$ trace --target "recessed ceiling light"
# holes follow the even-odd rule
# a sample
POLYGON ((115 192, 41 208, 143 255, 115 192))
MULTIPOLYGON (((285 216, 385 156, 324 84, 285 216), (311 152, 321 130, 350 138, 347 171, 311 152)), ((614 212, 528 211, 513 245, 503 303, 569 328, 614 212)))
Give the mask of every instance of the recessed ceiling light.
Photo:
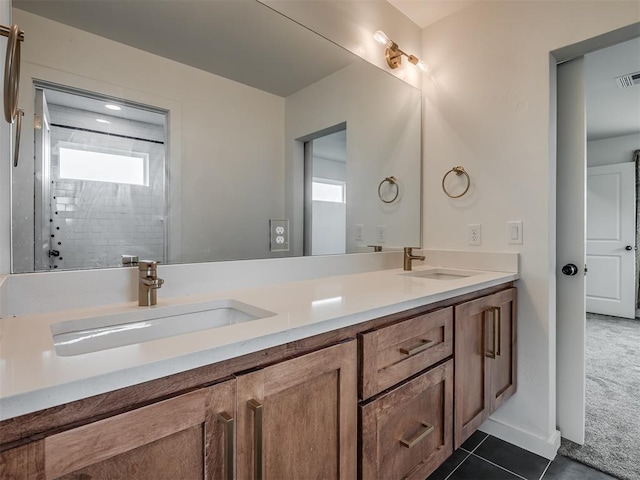
POLYGON ((97 122, 105 124, 109 124, 110 123, 109 121, 104 119, 99 118, 95 120, 97 121, 97 122))
POLYGON ((106 108, 111 110, 118 111, 122 109, 120 106, 112 104, 106 104, 105 107, 106 108))

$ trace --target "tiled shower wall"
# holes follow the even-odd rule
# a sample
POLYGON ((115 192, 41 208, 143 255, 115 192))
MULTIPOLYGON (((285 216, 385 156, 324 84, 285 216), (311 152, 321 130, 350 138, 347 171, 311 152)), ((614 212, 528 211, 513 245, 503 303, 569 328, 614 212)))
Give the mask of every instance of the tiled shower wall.
POLYGON ((113 117, 56 105, 49 105, 51 120, 51 190, 52 199, 50 216, 51 234, 51 248, 60 252, 59 257, 51 257, 51 268, 66 269, 113 267, 121 264, 121 254, 136 255, 143 259, 165 261, 165 133, 164 126, 113 117), (66 179, 59 178, 59 142, 67 142, 123 152, 147 153, 149 157, 149 186, 66 179), (95 121, 98 116, 109 120, 110 124, 101 124, 95 121))

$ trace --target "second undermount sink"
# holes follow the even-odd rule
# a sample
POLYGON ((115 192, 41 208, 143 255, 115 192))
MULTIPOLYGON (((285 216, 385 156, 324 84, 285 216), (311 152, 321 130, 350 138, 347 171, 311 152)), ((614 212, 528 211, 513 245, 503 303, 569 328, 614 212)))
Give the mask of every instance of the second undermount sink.
POLYGON ((453 269, 435 268, 436 269, 418 270, 400 274, 400 275, 435 280, 448 280, 448 281, 461 279, 480 274, 483 272, 453 269))
POLYGON ((252 321, 277 315, 273 312, 231 299, 222 299, 206 302, 135 309, 126 312, 66 321, 53 324, 51 328, 56 353, 60 356, 72 356, 88 353, 211 329, 252 321))

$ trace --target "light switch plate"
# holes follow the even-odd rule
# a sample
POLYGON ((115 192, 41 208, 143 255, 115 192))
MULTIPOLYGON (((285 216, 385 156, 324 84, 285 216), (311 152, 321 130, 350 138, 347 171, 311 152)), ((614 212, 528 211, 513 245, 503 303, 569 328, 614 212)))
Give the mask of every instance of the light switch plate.
POLYGON ((270 219, 270 252, 278 252, 289 251, 289 220, 285 219, 270 219))
POLYGON ((363 224, 356 224, 355 235, 355 241, 360 242, 364 241, 364 228, 363 224))
POLYGON ((507 240, 508 244, 523 244, 523 221, 507 221, 507 240))

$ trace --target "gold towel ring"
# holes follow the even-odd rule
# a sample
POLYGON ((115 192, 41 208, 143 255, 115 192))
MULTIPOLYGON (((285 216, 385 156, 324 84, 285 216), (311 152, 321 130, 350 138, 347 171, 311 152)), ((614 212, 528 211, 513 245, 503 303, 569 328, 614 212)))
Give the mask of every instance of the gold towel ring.
POLYGON ((8 37, 5 61, 4 76, 4 91, 3 95, 5 120, 11 124, 17 119, 14 149, 14 157, 13 162, 15 168, 18 164, 20 136, 21 136, 22 118, 24 112, 18 108, 21 52, 20 47, 20 42, 24 40, 24 32, 20 30, 18 26, 15 24, 10 27, 0 26, 0 35, 8 37))
POLYGON ((462 166, 455 166, 445 174, 442 180, 442 188, 444 192, 448 197, 453 198, 459 198, 465 195, 468 191, 470 187, 470 178, 468 174, 462 166), (445 181, 448 175, 450 174, 455 172, 456 176, 465 175, 467 183, 466 187, 463 192, 457 195, 453 195, 446 189, 445 185, 445 181))
POLYGON ((385 203, 391 203, 395 201, 398 197, 399 193, 399 186, 397 180, 393 175, 389 177, 385 177, 380 183, 378 187, 378 195, 381 201, 385 203), (392 199, 387 199, 383 198, 383 195, 381 189, 385 183, 389 183, 391 185, 395 186, 395 194, 392 199))

